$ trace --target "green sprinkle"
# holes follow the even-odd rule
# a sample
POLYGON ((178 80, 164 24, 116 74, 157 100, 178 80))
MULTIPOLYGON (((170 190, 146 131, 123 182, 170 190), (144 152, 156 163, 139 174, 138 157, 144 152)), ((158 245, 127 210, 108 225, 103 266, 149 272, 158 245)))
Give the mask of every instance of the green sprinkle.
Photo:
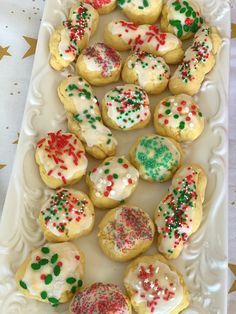
POLYGON ((54 297, 50 297, 49 296, 48 301, 53 304, 58 304, 59 302, 60 301, 56 298, 54 297))
POLYGON ((27 289, 27 286, 25 282, 21 280, 19 282, 20 286, 24 289, 27 289))
POLYGON ((47 254, 51 251, 50 250, 48 247, 42 247, 41 249, 42 253, 47 254))
POLYGON ((40 294, 42 299, 46 299, 47 297, 47 292, 46 291, 42 291, 41 294, 40 294))
POLYGON ((46 285, 50 284, 52 282, 53 278, 51 274, 48 274, 45 279, 44 281, 46 285))
POLYGON ((39 265, 42 266, 48 264, 49 260, 48 262, 48 259, 44 259, 46 258, 42 259, 39 261, 39 265))
POLYGON ((183 121, 181 121, 179 125, 179 127, 181 130, 185 128, 185 122, 183 121))
POLYGON ((114 179, 118 179, 118 174, 114 173, 113 176, 114 179))
POLYGON ((83 283, 83 282, 80 278, 77 283, 78 287, 82 287, 83 283))
POLYGON ((66 280, 67 283, 70 284, 74 284, 76 281, 77 280, 73 277, 68 277, 66 280))
POLYGON ((32 269, 35 270, 39 270, 41 266, 40 265, 39 263, 32 263, 31 266, 32 269))
POLYGON ((54 275, 57 276, 60 274, 61 270, 59 266, 57 265, 56 265, 53 270, 54 275))
POLYGON ((51 262, 52 264, 56 263, 56 262, 58 259, 58 254, 54 254, 51 258, 51 262))
POLYGON ((123 163, 123 159, 122 158, 118 158, 118 163, 123 163))
POLYGON ((71 293, 75 294, 76 290, 77 290, 76 286, 73 286, 70 291, 71 291, 71 293))

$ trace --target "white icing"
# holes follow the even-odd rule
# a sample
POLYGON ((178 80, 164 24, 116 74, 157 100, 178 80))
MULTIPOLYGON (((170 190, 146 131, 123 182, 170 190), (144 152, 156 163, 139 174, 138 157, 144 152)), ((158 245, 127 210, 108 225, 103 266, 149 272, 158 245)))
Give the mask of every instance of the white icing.
POLYGON ((137 54, 132 55, 128 62, 128 67, 129 69, 133 69, 137 74, 138 78, 138 82, 141 87, 145 88, 147 84, 153 83, 154 84, 161 84, 163 79, 169 79, 170 73, 169 67, 168 66, 165 62, 163 58, 154 56, 151 54, 135 53, 137 54))
POLYGON ((54 297, 60 299, 63 293, 70 290, 72 286, 65 281, 69 276, 80 280, 80 274, 83 266, 80 261, 75 258, 75 256, 80 256, 80 253, 76 246, 68 242, 50 244, 44 245, 50 249, 50 253, 46 254, 42 253, 40 248, 36 250, 31 254, 29 263, 25 271, 22 281, 26 283, 27 288, 31 295, 39 297, 42 291, 46 291, 49 297, 54 297), (58 254, 58 261, 61 261, 63 264, 59 276, 53 275, 53 279, 51 283, 47 285, 40 278, 41 275, 53 274, 53 263, 49 263, 43 266, 38 270, 34 270, 30 267, 32 263, 37 263, 36 256, 38 256, 49 259, 49 261, 53 254, 58 254))
POLYGON ((112 135, 111 131, 102 123, 100 111, 98 106, 98 102, 96 98, 93 94, 93 92, 91 88, 87 82, 81 78, 75 77, 68 78, 67 89, 70 84, 75 84, 79 90, 67 91, 67 95, 72 94, 72 96, 68 96, 73 102, 76 109, 76 113, 81 119, 79 123, 81 130, 81 135, 84 142, 90 147, 97 145, 106 145, 107 147, 111 147, 117 144, 116 139, 112 135), (84 88, 90 93, 91 97, 90 99, 86 98, 84 94, 79 95, 84 88), (92 118, 94 121, 91 125, 89 122, 92 118), (88 114, 91 115, 89 119, 87 118, 88 114), (92 124, 93 124, 96 128, 92 128, 92 124))
POLYGON ((160 314, 170 314, 180 304, 183 299, 183 287, 181 284, 178 274, 170 269, 169 266, 157 260, 154 261, 148 264, 147 262, 139 263, 134 270, 130 270, 124 281, 126 285, 130 286, 134 290, 134 294, 132 298, 138 305, 144 303, 146 308, 148 309, 147 313, 160 314), (144 279, 140 278, 141 268, 145 271, 146 275, 144 279), (170 292, 171 296, 167 301, 165 298, 168 298, 168 293, 165 293, 165 289, 170 292), (153 274, 149 267, 149 266, 153 267, 153 274))
POLYGON ((144 6, 144 1, 142 0, 126 0, 123 4, 119 4, 119 6, 123 9, 127 9, 131 11, 139 11, 139 13, 143 14, 147 14, 148 12, 152 12, 158 9, 161 4, 162 0, 147 0, 148 5, 146 6, 144 6))
POLYGON ((123 86, 118 86, 113 89, 105 95, 105 100, 107 108, 107 116, 114 121, 116 125, 122 129, 128 129, 136 125, 145 120, 149 117, 150 113, 149 104, 149 100, 147 95, 145 91, 144 91, 138 86, 130 84, 127 84, 123 86), (116 97, 116 99, 112 98, 116 97))
POLYGON ((107 197, 115 200, 120 201, 125 199, 129 197, 133 191, 137 183, 139 176, 139 172, 131 165, 129 163, 124 157, 113 157, 104 161, 104 163, 96 168, 95 171, 91 171, 90 178, 95 187, 96 191, 96 197, 104 197, 104 193, 107 191, 107 187, 111 186, 111 189, 107 197), (128 168, 124 168, 121 163, 118 162, 118 159, 123 159, 124 163, 128 165, 128 168), (110 180, 106 177, 114 175, 114 174, 118 174, 118 178, 110 180), (109 168, 109 173, 105 174, 104 171, 109 168), (109 165, 105 166, 106 162, 109 162, 109 165), (132 180, 132 184, 128 182, 132 180))
POLYGON ((64 60, 71 61, 71 63, 74 59, 76 55, 75 51, 73 50, 71 50, 69 51, 69 49, 71 44, 68 30, 69 29, 63 28, 60 33, 61 39, 59 43, 58 49, 59 51, 60 56, 63 57, 64 60), (68 50, 68 52, 66 52, 67 50, 68 50))

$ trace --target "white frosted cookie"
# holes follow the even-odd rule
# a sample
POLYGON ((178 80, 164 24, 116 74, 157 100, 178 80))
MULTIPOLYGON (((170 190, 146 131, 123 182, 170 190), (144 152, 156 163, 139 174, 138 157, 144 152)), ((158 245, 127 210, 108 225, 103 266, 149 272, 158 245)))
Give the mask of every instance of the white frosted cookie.
POLYGON ((39 222, 44 234, 45 238, 50 242, 56 242, 69 241, 90 233, 94 225, 94 216, 95 216, 93 204, 92 203, 86 194, 78 190, 62 188, 54 192, 53 192, 41 208, 39 216, 39 222))
POLYGON ((174 96, 170 96, 161 100, 157 105, 155 109, 154 118, 154 125, 157 133, 161 135, 170 137, 179 142, 192 141, 199 137, 202 132, 204 128, 204 120, 203 115, 199 107, 191 96, 184 94, 174 96))
POLYGON ((116 0, 84 0, 84 2, 89 4, 94 7, 93 8, 97 10, 100 15, 107 14, 113 11, 116 7, 116 0))
POLYGON ((144 90, 140 87, 136 85, 131 84, 127 84, 123 86, 118 86, 106 93, 102 101, 102 111, 103 119, 106 125, 114 129, 126 131, 131 130, 142 128, 146 126, 150 122, 151 114, 149 106, 149 100, 148 96, 144 90))
POLYGON ((139 25, 132 22, 128 22, 124 20, 114 20, 107 24, 104 30, 104 40, 107 45, 114 48, 119 51, 124 51, 132 49, 134 51, 139 51, 141 50, 152 54, 164 58, 165 62, 169 64, 175 64, 180 62, 183 58, 184 53, 182 47, 182 42, 174 35, 170 33, 165 33, 161 32, 157 25, 139 25))
POLYGON ((135 52, 127 58, 123 67, 122 72, 122 78, 124 82, 134 84, 140 85, 147 93, 154 94, 159 94, 165 90, 168 84, 170 76, 170 70, 168 65, 166 64, 164 59, 143 51, 138 51, 140 52, 135 52))
POLYGON ((74 297, 70 305, 70 314, 87 314, 91 313, 96 314, 132 314, 132 310, 130 302, 128 298, 123 294, 121 290, 118 286, 113 284, 97 282, 87 287, 82 291, 78 291, 78 292, 74 297))
POLYGON ((99 244, 104 253, 110 258, 117 261, 127 261, 137 256, 148 249, 151 245, 153 241, 155 230, 154 224, 149 216, 145 211, 138 207, 126 205, 122 205, 109 211, 103 218, 99 225, 99 231, 98 236, 99 244))
POLYGON ((164 0, 117 0, 118 5, 122 10, 125 15, 132 21, 139 24, 154 24, 157 20, 158 19, 162 9, 163 1, 164 0))
POLYGON ((118 157, 114 156, 106 159, 97 167, 87 174, 86 181, 89 187, 89 195, 94 205, 99 208, 111 208, 119 205, 121 201, 127 199, 134 191, 137 186, 139 177, 139 173, 129 162, 126 158, 122 157, 118 157))
POLYGON ((79 287, 80 288, 83 284, 82 280, 84 273, 84 262, 85 264, 84 256, 80 249, 72 243, 66 242, 62 243, 48 243, 41 247, 32 251, 31 253, 20 266, 15 274, 17 287, 25 296, 42 302, 49 303, 53 306, 57 306, 58 304, 68 302, 73 296, 79 287))
POLYGON ((152 256, 142 256, 130 263, 126 271, 124 282, 125 287, 131 300, 132 305, 137 314, 177 314, 189 306, 189 294, 182 275, 160 255, 154 255, 152 256))
POLYGON ((206 74, 211 71, 215 64, 216 59, 216 55, 221 45, 221 38, 216 28, 203 24, 203 25, 194 36, 194 40, 192 45, 185 51, 184 60, 178 67, 171 78, 169 84, 169 88, 172 94, 176 94, 175 95, 183 93, 187 94, 191 96, 195 95, 199 90, 204 80, 206 74))
POLYGON ((78 59, 76 65, 77 72, 92 85, 99 86, 105 85, 119 80, 122 63, 121 57, 119 53, 114 49, 109 47, 103 43, 97 43, 91 46, 90 46, 83 50, 78 59))
POLYGON ((90 5, 81 1, 79 1, 77 5, 74 5, 71 9, 67 20, 62 23, 64 24, 54 30, 50 38, 49 44, 50 54, 51 52, 50 60, 50 64, 54 69, 59 71, 65 68, 75 61, 77 57, 80 53, 83 48, 86 47, 92 34, 96 31, 99 19, 99 16, 96 10, 90 5))
POLYGON ((201 167, 197 165, 186 165, 179 169, 173 178, 171 187, 166 195, 158 205, 155 212, 155 223, 157 227, 158 235, 158 249, 166 258, 171 259, 177 258, 181 252, 185 243, 193 233, 197 231, 202 221, 202 205, 204 201, 204 198, 207 181, 206 175, 201 167))
POLYGON ((190 38, 196 33, 203 23, 203 19, 200 8, 197 1, 183 0, 167 0, 163 8, 162 12, 161 25, 161 29, 166 32, 170 32, 174 34, 179 38, 183 40, 190 38))
POLYGON ((131 148, 130 153, 130 158, 131 162, 139 171, 140 177, 145 180, 152 182, 163 182, 169 180, 180 166, 182 162, 182 151, 180 145, 171 138, 161 136, 153 134, 149 134, 138 138, 131 148))
POLYGON ((46 185, 51 188, 56 188, 73 184, 79 181, 85 173, 87 168, 88 161, 85 155, 84 147, 78 138, 74 134, 68 133, 64 133, 60 130, 56 132, 48 133, 46 137, 43 138, 38 141, 35 156, 36 162, 39 167, 40 176, 46 185))
POLYGON ((68 127, 70 131, 78 136, 85 146, 85 149, 89 154, 98 159, 102 159, 115 154, 117 143, 111 132, 103 123, 100 112, 98 100, 94 95, 91 87, 82 77, 72 76, 62 81, 58 88, 58 94, 61 101, 62 102, 67 113, 68 123, 68 127))

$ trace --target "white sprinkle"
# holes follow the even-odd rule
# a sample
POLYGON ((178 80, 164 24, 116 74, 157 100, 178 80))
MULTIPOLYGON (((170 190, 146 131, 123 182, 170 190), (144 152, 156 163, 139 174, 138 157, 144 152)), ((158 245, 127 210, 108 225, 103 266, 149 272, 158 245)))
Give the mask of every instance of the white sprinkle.
POLYGON ((193 128, 194 126, 193 122, 192 124, 191 122, 189 125, 190 128, 193 128))
POLYGON ((126 175, 127 178, 131 178, 131 175, 129 174, 126 175))
POLYGON ((111 197, 112 196, 115 195, 115 191, 113 190, 111 191, 110 192, 111 197))
POLYGON ((95 194, 96 197, 101 197, 101 193, 97 192, 95 194))

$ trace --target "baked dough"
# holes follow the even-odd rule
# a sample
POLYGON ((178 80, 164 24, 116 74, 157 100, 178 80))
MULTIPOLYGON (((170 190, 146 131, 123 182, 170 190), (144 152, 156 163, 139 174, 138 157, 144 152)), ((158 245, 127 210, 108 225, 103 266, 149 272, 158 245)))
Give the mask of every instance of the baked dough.
POLYGON ((117 0, 118 5, 122 10, 125 15, 132 21, 138 24, 154 24, 157 20, 159 17, 162 9, 163 1, 164 0, 117 0))
POLYGON ((151 256, 142 256, 130 263, 126 271, 124 282, 125 287, 131 300, 132 305, 137 314, 177 314, 189 306, 189 294, 182 275, 176 270, 174 266, 168 264, 168 263, 164 257, 158 254, 151 256))
POLYGON ((87 314, 91 313, 98 314, 132 314, 132 310, 130 302, 128 298, 123 294, 121 290, 118 286, 113 284, 97 282, 87 287, 82 291, 77 293, 74 297, 71 303, 70 308, 70 314, 87 314))
POLYGON ((86 194, 78 190, 61 188, 51 194, 40 210, 39 218, 39 222, 42 229, 44 233, 46 240, 50 242, 60 242, 73 240, 84 235, 90 233, 94 225, 94 216, 95 218, 94 208, 92 203, 86 194))
POLYGON ((138 51, 140 52, 135 52, 127 58, 123 67, 122 74, 122 78, 125 83, 137 84, 141 86, 147 93, 154 94, 159 94, 163 92, 166 88, 168 84, 170 76, 170 70, 168 65, 166 64, 164 59, 143 51, 138 51))
POLYGON ((167 0, 167 1, 163 8, 162 12, 161 25, 161 29, 165 32, 170 32, 174 34, 182 40, 190 39, 196 33, 203 23, 203 19, 200 8, 197 1, 187 0, 167 0))
POLYGON ((104 40, 107 45, 114 48, 119 51, 124 51, 132 49, 134 51, 139 51, 141 50, 152 54, 164 58, 166 63, 171 64, 176 64, 182 61, 184 53, 182 47, 182 42, 174 35, 170 33, 162 33, 157 25, 139 25, 132 22, 128 22, 124 20, 114 20, 107 24, 104 30, 104 40))
POLYGON ((148 96, 144 90, 140 87, 136 85, 131 84, 127 84, 123 86, 118 86, 109 91, 104 97, 102 101, 102 113, 103 119, 106 125, 114 129, 126 131, 143 128, 150 122, 151 114, 149 106, 149 100, 148 96))
POLYGON ((107 14, 113 11, 116 7, 116 0, 85 0, 83 1, 91 5, 95 9, 97 10, 100 15, 107 14))
POLYGON ((221 38, 216 28, 203 24, 203 25, 194 36, 194 40, 192 46, 187 49, 185 53, 184 60, 178 67, 171 78, 169 84, 169 88, 172 94, 177 95, 183 93, 187 94, 191 96, 195 95, 199 90, 201 86, 206 74, 211 71, 215 64, 216 59, 216 55, 221 45, 221 38))
POLYGON ((73 134, 69 133, 64 133, 60 130, 56 132, 51 132, 47 134, 47 136, 43 138, 38 141, 35 155, 36 163, 38 164, 39 168, 40 175, 45 184, 49 187, 55 189, 59 187, 66 186, 78 182, 86 172, 88 161, 85 155, 85 151, 83 146, 79 139, 73 134))
POLYGON ((140 177, 144 180, 151 182, 163 182, 169 180, 180 166, 182 162, 182 150, 179 144, 172 139, 153 134, 149 134, 138 138, 131 148, 130 153, 130 158, 131 162, 139 171, 140 177))
POLYGON ((72 243, 66 242, 62 243, 49 243, 44 245, 44 246, 34 250, 31 253, 19 267, 16 273, 16 281, 17 287, 25 296, 42 302, 49 303, 53 306, 67 302, 71 299, 79 287, 80 288, 83 284, 82 280, 84 273, 84 262, 85 264, 84 256, 80 249, 72 243))
POLYGON ((154 116, 154 125, 157 133, 161 135, 170 137, 179 142, 188 142, 194 140, 200 136, 204 128, 204 120, 203 115, 199 107, 191 96, 184 94, 180 94, 175 96, 170 96, 163 99, 158 103, 155 109, 154 116))
POLYGON ((113 156, 115 157, 110 157, 104 160, 102 164, 95 168, 87 174, 86 181, 89 187, 89 195, 95 207, 102 208, 111 208, 119 205, 120 202, 126 199, 133 193, 136 188, 138 183, 139 175, 138 171, 131 165, 127 159, 122 156, 121 157, 113 156))
POLYGON ((74 61, 80 53, 87 45, 91 36, 95 33, 99 20, 99 16, 96 10, 90 5, 81 1, 79 1, 77 5, 72 6, 67 20, 63 22, 63 24, 54 30, 50 38, 49 45, 49 49, 51 54, 50 59, 50 64, 55 70, 60 71, 67 67, 74 61))
POLYGON ((102 159, 115 154, 117 143, 110 130, 103 124, 99 107, 98 99, 94 96, 91 86, 80 76, 71 76, 62 81, 58 88, 58 94, 61 101, 62 102, 67 113, 69 131, 77 135, 83 143, 85 147, 86 152, 98 159, 102 159))
POLYGON ((78 58, 76 65, 77 72, 85 79, 91 84, 97 86, 102 86, 114 82, 118 81, 120 77, 122 62, 120 54, 114 49, 109 47, 103 43, 97 43, 84 49, 78 58))
POLYGON ((157 227, 158 235, 158 249, 166 258, 171 259, 177 258, 183 249, 184 244, 194 232, 198 230, 202 220, 202 205, 204 201, 205 192, 207 181, 206 175, 200 166, 194 164, 192 165, 186 165, 179 169, 173 178, 172 183, 167 194, 158 205, 155 212, 155 223, 157 227))
POLYGON ((111 259, 122 262, 127 261, 137 256, 147 250, 151 245, 153 241, 155 229, 153 222, 147 213, 139 207, 126 205, 122 205, 109 211, 103 218, 99 225, 99 231, 98 236, 99 244, 103 252, 111 259))

